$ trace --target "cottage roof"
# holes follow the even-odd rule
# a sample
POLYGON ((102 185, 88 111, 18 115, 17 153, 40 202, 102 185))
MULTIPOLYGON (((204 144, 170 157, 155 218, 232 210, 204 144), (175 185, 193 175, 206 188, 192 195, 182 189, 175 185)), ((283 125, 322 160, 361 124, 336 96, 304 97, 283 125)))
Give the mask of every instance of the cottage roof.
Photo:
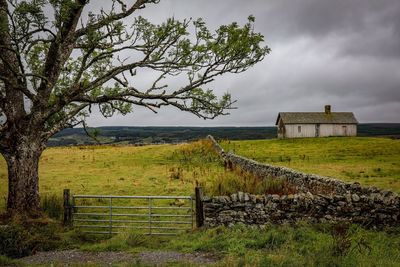
POLYGON ((322 124, 357 124, 358 122, 352 112, 332 112, 328 114, 324 112, 279 112, 276 122, 276 126, 278 124, 279 118, 282 118, 283 123, 288 124, 317 124, 315 123, 322 124))

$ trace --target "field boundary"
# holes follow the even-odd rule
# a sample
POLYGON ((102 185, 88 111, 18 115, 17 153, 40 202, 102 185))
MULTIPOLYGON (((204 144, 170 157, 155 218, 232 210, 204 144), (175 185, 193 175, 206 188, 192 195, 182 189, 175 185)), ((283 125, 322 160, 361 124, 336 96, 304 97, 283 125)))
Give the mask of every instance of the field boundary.
POLYGON ((289 168, 260 163, 232 153, 227 153, 210 134, 207 138, 213 143, 213 147, 220 156, 228 168, 238 168, 262 179, 273 178, 284 179, 296 188, 296 194, 290 195, 271 195, 257 196, 241 192, 227 196, 204 198, 205 224, 211 226, 241 222, 248 224, 261 224, 269 222, 281 223, 286 222, 294 222, 299 220, 320 221, 345 221, 377 226, 386 225, 398 225, 400 221, 400 199, 397 193, 387 190, 382 190, 375 187, 362 186, 358 183, 348 183, 332 178, 299 172, 289 168))
POLYGON ((349 183, 330 177, 321 176, 313 174, 309 174, 297 171, 290 168, 276 166, 255 161, 230 152, 226 152, 210 134, 207 138, 212 142, 215 150, 224 161, 226 165, 235 166, 239 167, 243 170, 248 172, 258 177, 283 177, 287 178, 289 182, 295 185, 299 191, 306 193, 316 191, 320 194, 323 189, 338 194, 352 193, 361 194, 380 194, 383 196, 398 196, 398 194, 389 190, 383 190, 373 186, 362 186, 357 182, 349 183))

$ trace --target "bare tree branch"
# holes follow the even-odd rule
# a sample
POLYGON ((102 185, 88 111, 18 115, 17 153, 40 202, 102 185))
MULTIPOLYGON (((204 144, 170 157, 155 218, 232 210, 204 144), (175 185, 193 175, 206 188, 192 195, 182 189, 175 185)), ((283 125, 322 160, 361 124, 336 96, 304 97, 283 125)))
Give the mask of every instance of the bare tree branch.
POLYGON ((88 137, 92 139, 98 144, 100 144, 101 143, 99 139, 93 134, 89 132, 88 127, 85 121, 83 120, 79 123, 82 124, 84 131, 88 137))
POLYGON ((139 9, 140 9, 144 8, 144 4, 149 3, 157 3, 160 1, 158 0, 138 0, 128 9, 124 8, 123 7, 122 12, 103 17, 104 18, 100 20, 93 24, 90 24, 85 27, 80 29, 76 31, 75 36, 75 38, 78 38, 86 34, 90 31, 93 31, 102 28, 115 21, 118 21, 129 16, 134 12, 139 9))
POLYGON ((5 98, 9 101, 5 101, 3 110, 8 116, 8 113, 13 114, 15 118, 8 118, 11 120, 17 120, 25 115, 24 105, 22 92, 18 90, 22 88, 24 84, 20 78, 24 78, 20 74, 19 65, 19 61, 17 54, 12 46, 11 37, 9 30, 9 23, 7 15, 8 13, 8 6, 6 0, 0 0, 0 15, 1 19, 0 32, 0 56, 2 63, 2 73, 0 73, 5 89, 5 98))
POLYGON ((46 140, 56 133, 62 130, 62 129, 75 126, 74 121, 75 116, 80 112, 89 106, 89 103, 85 103, 78 105, 72 109, 64 115, 59 119, 54 122, 53 123, 52 127, 43 133, 42 136, 43 139, 46 140))
POLYGON ((16 39, 17 42, 20 42, 25 40, 28 39, 36 34, 41 33, 49 33, 53 38, 53 40, 57 38, 57 36, 52 30, 47 28, 43 26, 30 31, 21 36, 16 39))
POLYGON ((51 92, 52 88, 55 84, 61 71, 61 69, 65 62, 69 57, 73 49, 74 45, 74 38, 75 30, 83 9, 86 3, 86 0, 78 0, 73 7, 70 7, 67 17, 63 22, 59 31, 56 38, 52 42, 47 55, 44 66, 43 75, 47 77, 47 80, 42 80, 40 85, 38 89, 39 94, 42 99, 47 100, 51 92))

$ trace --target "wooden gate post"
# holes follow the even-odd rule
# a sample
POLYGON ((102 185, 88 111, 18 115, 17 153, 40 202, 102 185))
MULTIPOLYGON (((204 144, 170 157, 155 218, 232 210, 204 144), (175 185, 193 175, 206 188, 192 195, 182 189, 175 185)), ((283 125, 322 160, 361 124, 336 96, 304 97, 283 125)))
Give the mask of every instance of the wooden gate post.
POLYGON ((63 224, 66 226, 68 226, 72 224, 72 208, 70 198, 70 189, 64 189, 63 194, 63 205, 64 209, 63 224))
POLYGON ((202 227, 204 224, 204 216, 203 205, 202 198, 203 200, 203 195, 202 188, 200 187, 195 187, 195 191, 196 209, 196 227, 202 227))

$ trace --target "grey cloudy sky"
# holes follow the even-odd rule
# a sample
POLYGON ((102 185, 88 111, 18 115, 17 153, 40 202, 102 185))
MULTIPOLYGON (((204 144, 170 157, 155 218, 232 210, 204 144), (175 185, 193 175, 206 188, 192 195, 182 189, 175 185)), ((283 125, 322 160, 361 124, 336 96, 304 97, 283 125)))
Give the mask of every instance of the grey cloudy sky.
POLYGON ((331 104, 334 111, 353 111, 360 122, 400 122, 400 0, 395 0, 226 0, 161 0, 160 4, 147 6, 140 14, 154 22, 161 22, 172 16, 181 19, 191 17, 203 17, 210 29, 235 21, 243 24, 251 13, 256 17, 255 29, 265 35, 265 42, 273 50, 264 60, 246 72, 238 75, 228 75, 217 80, 210 86, 219 93, 229 91, 237 102, 238 109, 232 111, 231 115, 205 121, 194 116, 171 108, 164 108, 157 114, 139 107, 134 109, 134 113, 124 116, 117 116, 107 119, 95 112, 88 121, 90 126, 120 125, 143 126, 155 125, 216 126, 266 126, 274 124, 277 113, 281 111, 322 111, 324 104, 331 104))

